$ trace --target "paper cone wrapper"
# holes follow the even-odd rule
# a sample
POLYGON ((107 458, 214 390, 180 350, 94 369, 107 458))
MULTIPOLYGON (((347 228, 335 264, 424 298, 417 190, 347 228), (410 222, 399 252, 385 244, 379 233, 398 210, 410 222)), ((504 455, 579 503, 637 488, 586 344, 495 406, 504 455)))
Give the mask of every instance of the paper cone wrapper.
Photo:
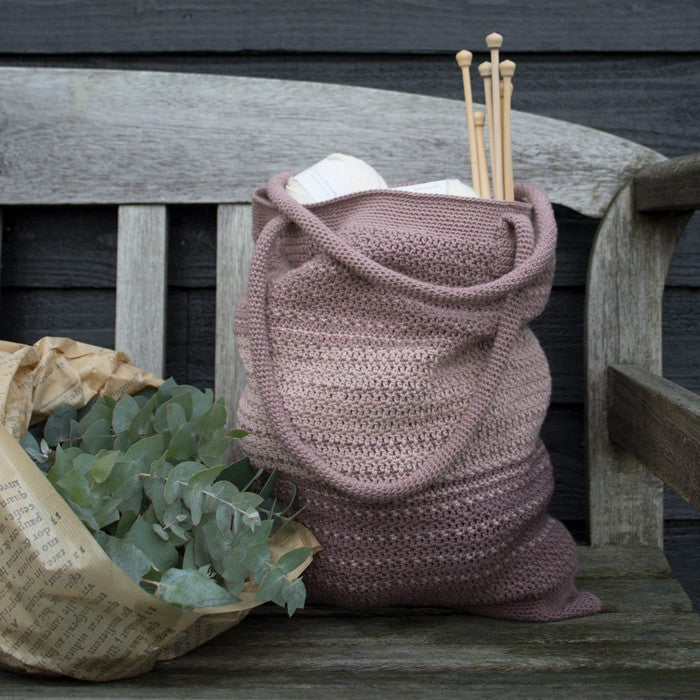
MULTIPOLYGON (((127 355, 63 338, 43 338, 32 347, 0 341, 0 664, 14 670, 98 681, 132 677, 150 670, 157 661, 178 657, 240 622, 257 603, 253 586, 243 592, 239 604, 189 610, 157 600, 115 566, 87 529, 17 442, 29 425, 44 420, 61 402, 80 407, 97 394, 116 398, 162 384, 162 380, 131 365, 127 355)), ((299 524, 280 528, 270 542, 274 558, 299 547, 310 546, 316 551, 321 547, 312 533, 299 524)), ((311 562, 311 556, 289 576, 298 577, 311 562)))

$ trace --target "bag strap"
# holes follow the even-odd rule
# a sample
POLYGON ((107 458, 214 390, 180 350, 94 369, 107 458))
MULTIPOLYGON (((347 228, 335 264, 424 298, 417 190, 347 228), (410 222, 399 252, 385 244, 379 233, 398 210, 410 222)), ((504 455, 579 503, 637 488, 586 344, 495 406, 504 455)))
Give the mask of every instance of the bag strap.
POLYGON ((249 328, 253 370, 266 413, 286 449, 320 480, 344 494, 364 502, 384 502, 415 493, 431 483, 449 468, 471 439, 500 381, 504 367, 522 323, 519 292, 533 276, 534 241, 532 226, 528 218, 518 214, 504 214, 503 219, 513 227, 516 241, 515 265, 511 271, 497 280, 470 287, 445 287, 414 279, 383 267, 353 248, 308 210, 298 205, 306 214, 302 215, 292 207, 284 206, 286 210, 266 224, 258 238, 251 264, 248 289, 249 328), (406 477, 395 482, 369 482, 336 472, 313 448, 302 441, 291 421, 281 395, 272 357, 268 324, 268 291, 267 276, 272 251, 277 238, 287 225, 291 213, 294 220, 324 252, 370 281, 444 301, 455 300, 455 293, 460 301, 483 301, 505 295, 501 308, 497 331, 475 393, 459 424, 446 443, 423 464, 406 477))

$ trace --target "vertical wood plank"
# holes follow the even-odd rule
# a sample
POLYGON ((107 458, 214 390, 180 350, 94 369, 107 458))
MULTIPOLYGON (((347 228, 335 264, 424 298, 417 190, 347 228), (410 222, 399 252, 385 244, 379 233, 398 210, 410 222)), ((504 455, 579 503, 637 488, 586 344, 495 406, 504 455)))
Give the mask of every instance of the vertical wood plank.
POLYGON ((215 390, 217 396, 223 396, 228 413, 230 426, 234 424, 237 406, 246 381, 244 369, 238 353, 233 328, 233 317, 236 305, 246 283, 249 265, 253 250, 253 242, 251 234, 251 207, 247 204, 219 205, 217 212, 217 264, 215 390))
POLYGON ((167 211, 165 206, 158 205, 119 206, 118 219, 117 282, 115 348, 128 354, 136 366, 163 377, 165 366, 165 336, 167 277, 167 211))
POLYGON ((634 545, 663 546, 663 497, 662 482, 648 471, 632 454, 610 443, 608 432, 608 366, 615 364, 635 365, 660 376, 662 369, 662 328, 661 311, 665 278, 675 245, 689 218, 690 214, 641 214, 634 209, 631 184, 627 184, 615 197, 599 227, 591 253, 586 290, 585 326, 585 350, 587 405, 587 466, 589 509, 589 532, 592 545, 634 545))
POLYGON ((3 211, 0 207, 0 305, 2 301, 1 289, 2 279, 2 250, 3 228, 3 211))

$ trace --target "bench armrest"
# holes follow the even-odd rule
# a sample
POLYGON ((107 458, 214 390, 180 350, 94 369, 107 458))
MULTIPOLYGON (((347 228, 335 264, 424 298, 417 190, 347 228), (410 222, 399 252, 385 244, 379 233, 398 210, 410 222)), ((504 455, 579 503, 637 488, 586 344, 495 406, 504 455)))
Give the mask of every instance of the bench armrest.
POLYGON ((666 273, 677 241, 700 200, 700 153, 653 165, 639 171, 617 194, 600 223, 590 256, 586 292, 585 327, 588 503, 590 540, 593 545, 663 546, 663 485, 658 476, 698 507, 698 445, 700 434, 696 397, 662 379, 662 302, 666 273))
POLYGON ((634 178, 634 201, 637 211, 641 212, 660 211, 686 211, 700 208, 700 152, 650 166, 640 171, 634 178))
POLYGON ((646 468, 672 488, 695 507, 700 509, 700 396, 640 367, 629 365, 612 365, 608 371, 608 433, 610 441, 634 454, 646 468))

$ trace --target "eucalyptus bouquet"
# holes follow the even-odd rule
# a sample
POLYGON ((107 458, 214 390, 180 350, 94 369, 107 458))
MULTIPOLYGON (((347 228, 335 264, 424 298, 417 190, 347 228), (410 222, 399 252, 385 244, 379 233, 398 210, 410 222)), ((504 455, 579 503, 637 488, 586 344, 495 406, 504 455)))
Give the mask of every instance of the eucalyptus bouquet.
POLYGON ((306 591, 302 579, 289 576, 311 555, 311 547, 297 547, 275 560, 268 542, 277 529, 288 526, 297 514, 287 515, 297 494, 282 508, 272 494, 277 472, 254 471, 246 457, 227 464, 233 441, 246 435, 243 431, 226 431, 226 410, 221 400, 215 401, 211 390, 205 391, 167 379, 160 387, 120 398, 94 397, 82 410, 61 404, 45 421, 29 429, 19 442, 112 560, 128 576, 159 599, 187 608, 222 606, 237 602, 242 591, 257 588, 256 601, 272 601, 287 608, 289 615, 304 604, 306 591))

